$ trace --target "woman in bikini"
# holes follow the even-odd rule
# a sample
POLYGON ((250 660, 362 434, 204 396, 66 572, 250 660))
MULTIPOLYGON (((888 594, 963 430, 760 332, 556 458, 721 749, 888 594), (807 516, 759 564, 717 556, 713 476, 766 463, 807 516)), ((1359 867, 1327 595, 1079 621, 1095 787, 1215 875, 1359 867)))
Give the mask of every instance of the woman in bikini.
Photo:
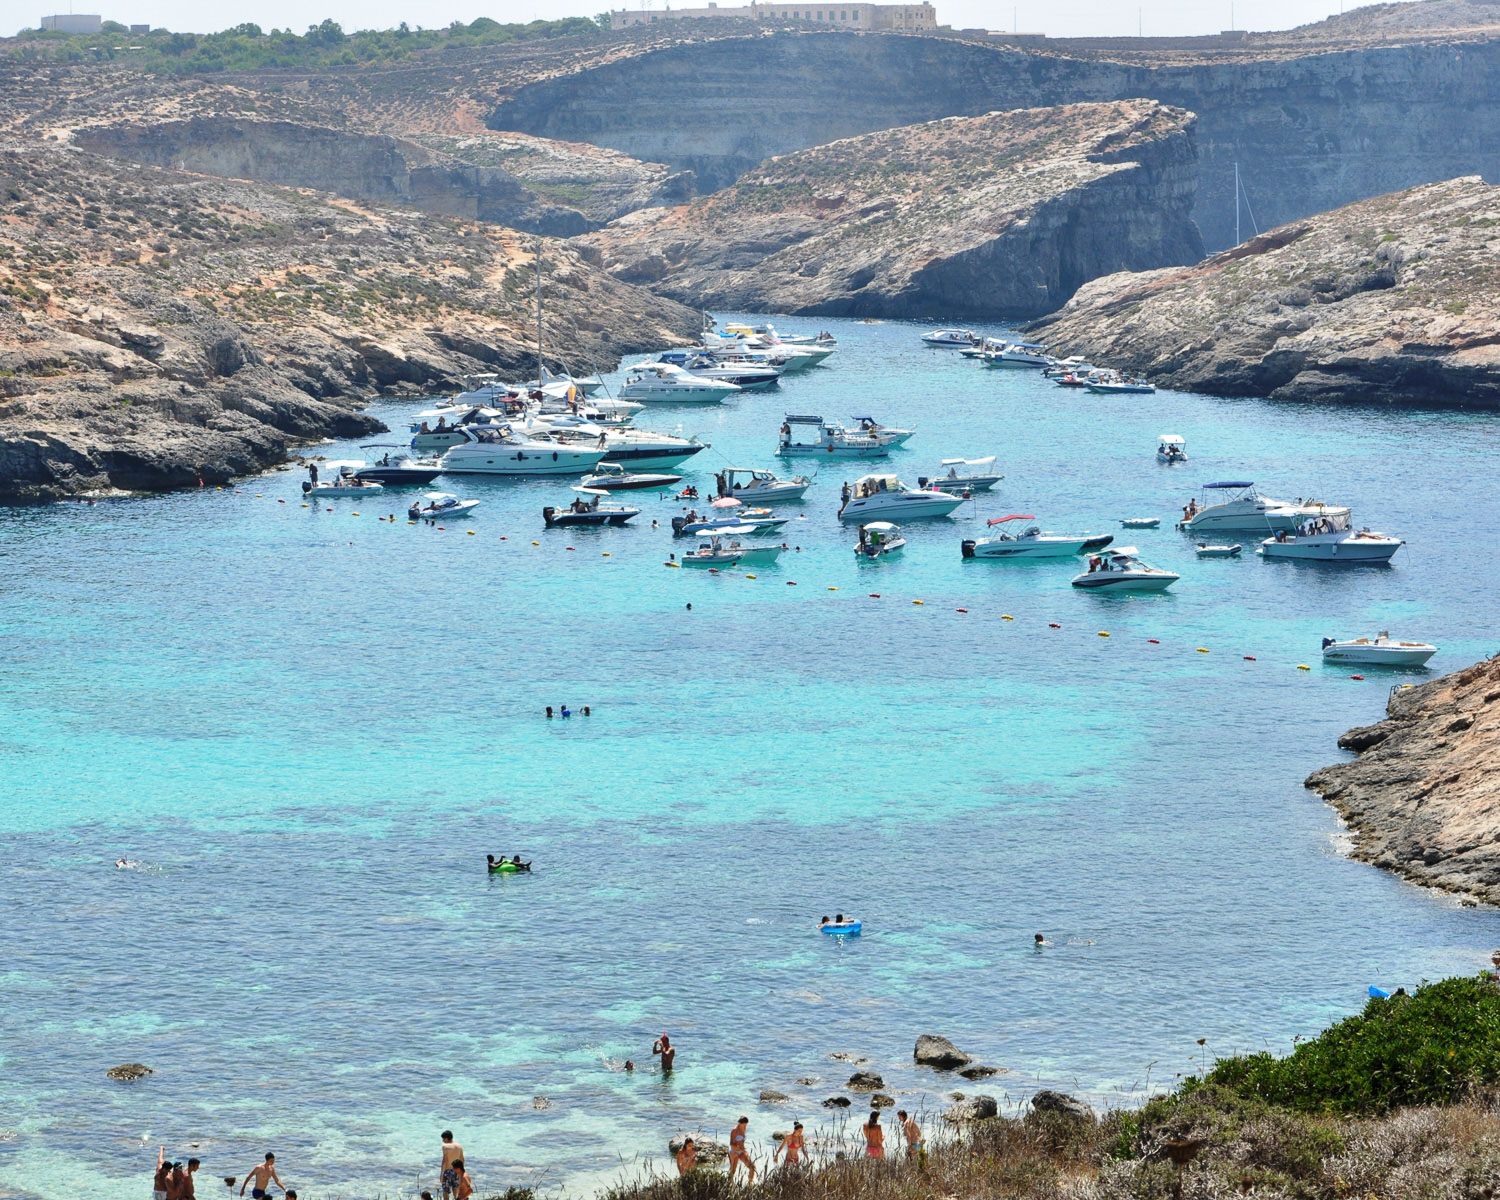
POLYGON ((737 1168, 741 1162, 748 1168, 750 1184, 754 1182, 756 1168, 746 1149, 748 1117, 742 1116, 732 1131, 730 1137, 730 1148, 728 1157, 730 1182, 734 1180, 737 1168))
POLYGON ((863 1130, 867 1145, 866 1154, 867 1158, 877 1159, 883 1157, 883 1129, 879 1123, 879 1110, 872 1110, 869 1118, 863 1130))

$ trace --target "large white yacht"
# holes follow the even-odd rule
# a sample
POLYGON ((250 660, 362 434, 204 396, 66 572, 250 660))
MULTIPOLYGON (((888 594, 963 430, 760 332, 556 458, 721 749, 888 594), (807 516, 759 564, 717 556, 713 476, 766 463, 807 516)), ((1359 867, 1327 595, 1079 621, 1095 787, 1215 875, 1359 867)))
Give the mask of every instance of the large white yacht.
POLYGON ((577 475, 592 469, 606 456, 599 448, 572 445, 550 438, 532 438, 505 428, 479 428, 465 427, 461 431, 465 440, 449 449, 441 461, 444 472, 531 477, 542 476, 577 475))
POLYGON ((711 379, 691 373, 679 366, 664 362, 642 363, 632 368, 619 392, 621 399, 648 404, 676 403, 681 404, 718 403, 742 390, 739 385, 720 379, 711 379))
MULTIPOLYGON (((1005 559, 1070 557, 1083 552, 1091 552, 1108 546, 1114 540, 1112 535, 1046 533, 1031 525, 1018 534, 999 533, 991 537, 964 540, 960 548, 963 558, 1001 558, 1005 559)), ((1033 521, 1035 517, 1029 514, 1013 514, 989 520, 988 525, 992 527, 1015 521, 1033 521)))
POLYGON ((703 441, 628 427, 605 427, 568 414, 542 414, 514 422, 515 432, 533 436, 550 437, 577 448, 589 447, 600 451, 602 459, 617 463, 635 471, 670 471, 708 446, 703 441))
POLYGON ((1351 511, 1346 507, 1325 505, 1311 500, 1291 502, 1273 499, 1257 493, 1252 481, 1222 481, 1203 485, 1201 501, 1190 502, 1176 528, 1195 534, 1234 531, 1261 531, 1271 534, 1281 531, 1293 534, 1305 522, 1321 517, 1348 518, 1351 511))
POLYGON ((701 350, 669 350, 658 355, 658 361, 675 365, 705 378, 733 383, 743 389, 760 389, 775 385, 782 374, 779 369, 766 363, 734 358, 722 359, 701 350))
POLYGON ((862 524, 874 521, 891 521, 948 516, 963 503, 963 497, 936 490, 914 490, 901 483, 895 475, 872 475, 862 476, 846 494, 838 514, 841 522, 862 524))
POLYGON ((807 455, 853 458, 885 457, 889 454, 892 445, 888 440, 850 431, 835 423, 825 422, 821 415, 787 414, 781 427, 777 454, 786 456, 807 455))
POLYGON ((1293 559, 1353 563, 1387 563, 1405 542, 1401 539, 1367 529, 1353 530, 1348 515, 1319 516, 1304 523, 1292 534, 1280 532, 1262 542, 1258 552, 1265 558, 1293 559))

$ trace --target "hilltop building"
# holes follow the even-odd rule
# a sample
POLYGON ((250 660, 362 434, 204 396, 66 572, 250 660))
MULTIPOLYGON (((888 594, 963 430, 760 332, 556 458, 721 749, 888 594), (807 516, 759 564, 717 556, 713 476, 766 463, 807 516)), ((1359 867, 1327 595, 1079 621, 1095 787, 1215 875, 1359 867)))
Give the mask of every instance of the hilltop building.
POLYGON ((929 31, 937 28, 935 9, 928 0, 913 4, 833 3, 829 0, 810 0, 804 3, 752 3, 747 7, 720 8, 713 0, 705 8, 667 8, 663 10, 614 10, 610 12, 611 28, 615 30, 664 20, 694 18, 724 18, 759 21, 768 19, 805 21, 853 30, 929 31))
POLYGON ((82 14, 57 14, 41 17, 40 28, 45 31, 55 31, 73 34, 89 34, 102 32, 102 16, 97 14, 90 15, 82 14))

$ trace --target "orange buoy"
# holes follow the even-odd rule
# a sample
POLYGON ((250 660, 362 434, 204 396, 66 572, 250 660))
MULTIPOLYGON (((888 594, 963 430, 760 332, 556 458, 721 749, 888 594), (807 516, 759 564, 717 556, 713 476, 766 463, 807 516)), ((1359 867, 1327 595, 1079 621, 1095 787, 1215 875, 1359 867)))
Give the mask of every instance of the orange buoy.
POLYGON ((1048 624, 1050 628, 1057 629, 1061 627, 1059 623, 1052 622, 1048 624))
POLYGON ((1159 639, 1153 638, 1148 638, 1147 640, 1149 644, 1160 644, 1159 639))

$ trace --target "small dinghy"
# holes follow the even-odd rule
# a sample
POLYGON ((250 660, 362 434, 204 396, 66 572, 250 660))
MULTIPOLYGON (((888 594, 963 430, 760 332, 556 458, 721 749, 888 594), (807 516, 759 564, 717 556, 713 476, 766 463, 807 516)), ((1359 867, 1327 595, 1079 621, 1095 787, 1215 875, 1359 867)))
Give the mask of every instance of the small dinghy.
POLYGON ((835 936, 852 936, 860 934, 862 930, 862 921, 852 918, 846 918, 841 921, 827 921, 819 923, 819 930, 824 933, 835 936))
POLYGON ((408 508, 408 516, 410 520, 466 517, 478 504, 479 500, 461 500, 456 495, 438 492, 430 492, 425 494, 408 508))
POLYGON ((1203 543, 1196 546, 1196 555, 1200 558, 1224 558, 1240 556, 1243 548, 1241 544, 1209 544, 1203 543))
POLYGON ((1159 527, 1161 518, 1130 518, 1128 519, 1121 519, 1120 523, 1124 528, 1135 529, 1154 529, 1159 527))

